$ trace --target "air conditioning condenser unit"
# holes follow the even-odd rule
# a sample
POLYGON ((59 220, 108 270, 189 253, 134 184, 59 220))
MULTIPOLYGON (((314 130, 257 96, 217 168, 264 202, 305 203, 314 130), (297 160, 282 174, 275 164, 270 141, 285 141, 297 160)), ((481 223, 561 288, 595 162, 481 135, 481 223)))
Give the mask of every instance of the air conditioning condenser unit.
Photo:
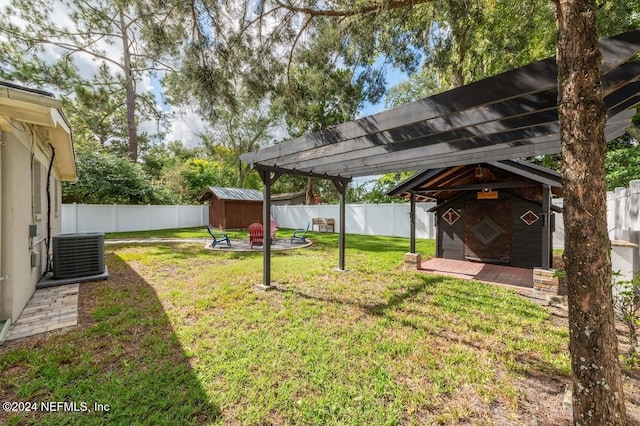
POLYGON ((75 233, 71 234, 60 234, 53 237, 53 279, 74 278, 103 274, 105 270, 104 255, 104 233, 75 233))

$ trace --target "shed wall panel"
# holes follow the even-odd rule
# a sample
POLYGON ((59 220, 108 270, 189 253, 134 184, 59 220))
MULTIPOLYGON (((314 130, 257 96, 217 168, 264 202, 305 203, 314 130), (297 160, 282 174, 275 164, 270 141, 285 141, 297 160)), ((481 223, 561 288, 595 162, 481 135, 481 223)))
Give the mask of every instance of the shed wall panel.
POLYGON ((218 199, 214 196, 212 196, 209 202, 209 223, 212 227, 221 229, 225 229, 224 201, 218 199))
MULTIPOLYGON (((542 258, 542 233, 543 223, 542 208, 540 204, 527 200, 506 191, 500 191, 499 200, 511 200, 511 266, 529 268, 540 267, 542 258), (528 226, 520 217, 530 210, 539 216, 539 220, 528 226)), ((436 210, 437 222, 437 257, 459 260, 465 260, 464 253, 464 223, 465 216, 464 205, 466 201, 472 201, 476 199, 476 191, 471 191, 443 205, 436 210), (461 214, 461 218, 451 226, 441 217, 450 208, 461 214)))
POLYGON ((252 223, 262 223, 262 201, 244 201, 226 200, 224 210, 225 217, 223 229, 247 228, 252 223))
POLYGON ((437 252, 438 257, 457 260, 464 260, 464 214, 463 210, 464 204, 464 200, 457 200, 436 211, 437 221, 437 239, 438 243, 437 252), (442 216, 450 207, 462 216, 451 225, 445 221, 442 216))
POLYGON ((528 201, 518 197, 513 197, 512 208, 512 228, 513 232, 512 251, 512 264, 516 266, 528 268, 540 267, 542 262, 542 233, 544 216, 541 214, 542 210, 541 205, 528 201), (520 217, 530 210, 540 217, 534 224, 527 225, 520 217))

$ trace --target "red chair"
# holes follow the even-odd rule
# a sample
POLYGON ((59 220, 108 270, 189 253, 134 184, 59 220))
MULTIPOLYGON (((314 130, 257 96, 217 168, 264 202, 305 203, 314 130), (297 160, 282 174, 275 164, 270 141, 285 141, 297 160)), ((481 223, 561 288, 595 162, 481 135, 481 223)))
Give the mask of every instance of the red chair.
POLYGON ((263 225, 259 223, 252 223, 248 228, 249 234, 249 238, 250 248, 253 248, 253 245, 263 245, 264 234, 263 229, 263 225))
POLYGON ((277 224, 275 220, 271 220, 270 222, 270 226, 271 240, 273 243, 276 239, 276 235, 275 235, 278 228, 277 229, 277 224))

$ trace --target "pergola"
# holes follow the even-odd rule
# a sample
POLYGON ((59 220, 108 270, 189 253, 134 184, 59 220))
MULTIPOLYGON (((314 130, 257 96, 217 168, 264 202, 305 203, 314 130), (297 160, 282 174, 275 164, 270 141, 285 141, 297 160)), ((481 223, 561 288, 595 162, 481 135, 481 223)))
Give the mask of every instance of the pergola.
MULTIPOLYGON (((282 174, 293 174, 332 180, 339 193, 340 205, 339 270, 345 270, 345 189, 352 178, 399 171, 429 169, 561 152, 560 129, 557 106, 557 68, 554 56, 541 61, 386 111, 341 124, 321 131, 241 155, 240 159, 258 171, 264 184, 263 221, 266 235, 270 232, 271 186, 282 174)), ((602 87, 607 113, 605 136, 608 141, 622 135, 635 113, 634 107, 640 102, 640 60, 631 60, 640 50, 640 28, 599 42, 603 60, 601 68, 602 87)), ((263 287, 270 287, 270 245, 264 244, 263 287)), ((412 250, 415 251, 415 215, 411 213, 412 250)), ((415 208, 415 198, 411 196, 412 212, 415 208)))

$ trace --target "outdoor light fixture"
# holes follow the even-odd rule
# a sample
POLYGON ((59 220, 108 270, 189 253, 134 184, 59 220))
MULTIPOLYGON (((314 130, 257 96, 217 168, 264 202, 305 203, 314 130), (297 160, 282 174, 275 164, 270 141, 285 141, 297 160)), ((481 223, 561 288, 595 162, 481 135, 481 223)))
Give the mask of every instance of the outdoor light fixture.
POLYGON ((477 199, 498 199, 498 192, 493 190, 489 188, 483 188, 481 192, 477 192, 477 199))

